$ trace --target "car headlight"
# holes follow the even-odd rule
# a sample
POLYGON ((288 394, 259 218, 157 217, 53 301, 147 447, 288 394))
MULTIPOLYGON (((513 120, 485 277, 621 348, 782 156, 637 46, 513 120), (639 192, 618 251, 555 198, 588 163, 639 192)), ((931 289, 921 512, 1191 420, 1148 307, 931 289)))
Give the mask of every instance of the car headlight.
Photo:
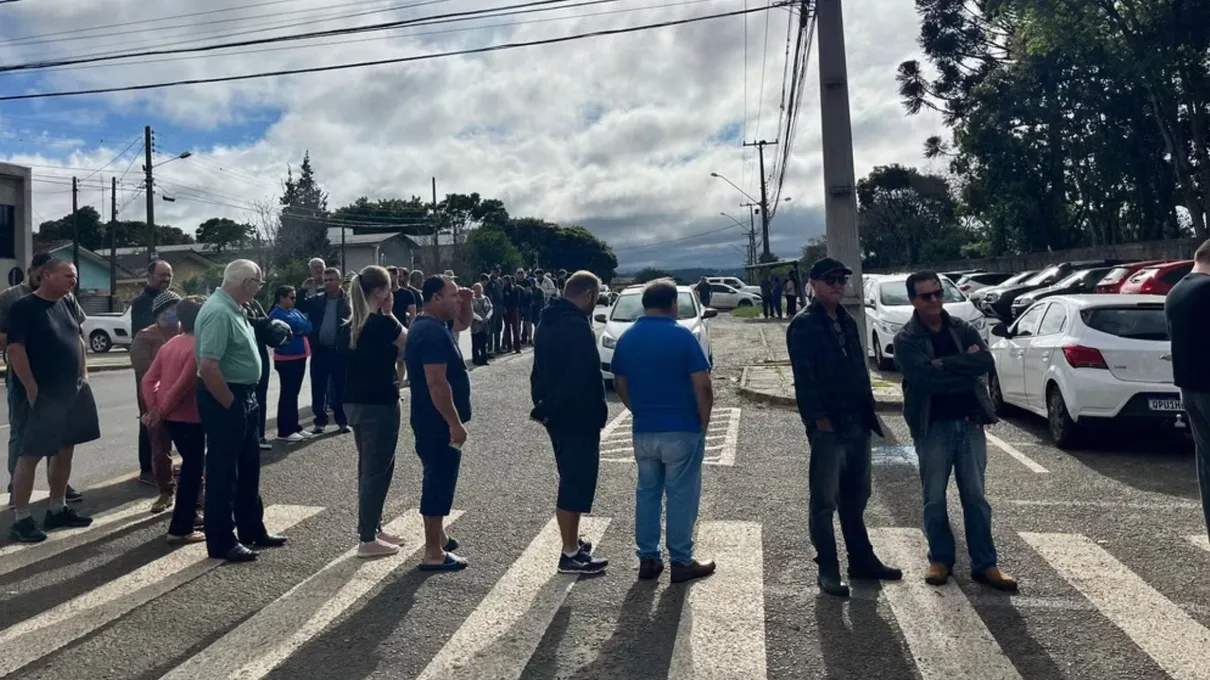
POLYGON ((606 334, 602 334, 601 340, 602 346, 607 349, 614 349, 616 346, 616 339, 610 335, 606 334))
POLYGON ((886 321, 879 321, 878 324, 879 328, 885 333, 892 335, 897 334, 902 327, 903 324, 886 321))
POLYGON ((999 300, 1002 295, 998 292, 994 292, 984 295, 984 301, 989 303, 993 303, 999 300))

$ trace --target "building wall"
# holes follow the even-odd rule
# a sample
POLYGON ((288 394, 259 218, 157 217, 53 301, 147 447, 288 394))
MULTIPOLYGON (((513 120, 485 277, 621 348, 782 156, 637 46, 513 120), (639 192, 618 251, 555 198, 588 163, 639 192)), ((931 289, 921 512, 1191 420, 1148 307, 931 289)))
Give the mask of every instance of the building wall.
MULTIPOLYGON (((79 287, 82 292, 99 292, 106 295, 110 288, 110 272, 107 266, 96 262, 81 255, 79 265, 79 287)), ((71 247, 54 251, 51 257, 70 262, 74 259, 71 247)))
MULTIPOLYGON (((1075 261, 1114 259, 1126 262, 1167 259, 1191 259, 1193 254, 1203 241, 1199 239, 1173 239, 1169 240, 1143 242, 1000 257, 923 264, 914 268, 918 269, 927 268, 937 271, 956 271, 976 269, 992 272, 1017 272, 1042 269, 1054 264, 1075 261)), ((895 267, 897 268, 865 270, 871 273, 890 273, 907 271, 913 267, 895 267)))
MULTIPOLYGON (((4 277, 8 277, 13 268, 21 269, 21 279, 32 256, 33 225, 32 220, 32 171, 26 167, 0 163, 0 209, 5 233, 0 241, 0 268, 4 277)), ((7 285, 6 279, 0 279, 0 283, 7 285)))
POLYGON ((395 237, 381 244, 379 253, 380 265, 385 266, 398 266, 413 269, 416 265, 415 254, 411 245, 406 239, 395 237))

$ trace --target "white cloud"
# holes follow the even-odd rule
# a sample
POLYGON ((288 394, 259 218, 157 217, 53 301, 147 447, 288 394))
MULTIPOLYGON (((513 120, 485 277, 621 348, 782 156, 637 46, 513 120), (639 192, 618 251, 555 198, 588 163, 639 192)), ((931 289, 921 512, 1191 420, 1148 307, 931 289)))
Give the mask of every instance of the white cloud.
MULTIPOLYGON (((709 173, 718 171, 757 196, 753 152, 719 136, 746 121, 746 138, 775 138, 788 12, 777 8, 770 15, 759 130, 755 129, 767 28, 764 14, 751 15, 746 21, 735 18, 549 46, 362 69, 58 101, 55 110, 72 109, 68 124, 31 112, 62 138, 22 148, 12 161, 96 169, 125 144, 87 142, 80 129, 110 126, 108 115, 148 121, 162 131, 161 151, 190 147, 197 157, 159 169, 165 187, 198 187, 213 201, 239 205, 272 194, 285 170, 309 149, 320 180, 336 206, 362 195, 429 196, 429 177, 437 177, 439 193, 475 191, 504 200, 511 213, 587 225, 617 248, 623 270, 645 265, 738 264, 742 233, 705 236, 659 247, 636 247, 718 229, 727 223, 722 210, 745 220, 741 194, 709 173), (260 137, 197 147, 194 136, 223 139, 224 131, 267 118, 274 121, 260 137)), ((670 4, 665 0, 626 1, 516 17, 517 26, 494 27, 511 19, 492 19, 355 36, 288 50, 270 44, 252 53, 48 71, 36 89, 99 87, 401 57, 542 38, 741 9, 744 0, 715 0, 670 4)), ((25 46, 0 42, 0 63, 166 45, 203 44, 224 35, 239 40, 487 7, 485 0, 449 0, 342 21, 333 18, 360 8, 385 9, 393 3, 330 3, 296 0, 224 13, 215 9, 249 5, 255 0, 157 2, 156 17, 206 12, 163 24, 133 24, 147 18, 146 4, 129 0, 91 3, 22 2, 12 5, 17 26, 0 29, 0 40, 121 22, 128 27, 54 37, 109 36, 25 46), (270 32, 248 33, 276 25, 312 20, 318 23, 270 32)), ((893 78, 899 61, 916 56, 917 21, 911 3, 851 0, 845 6, 855 157, 859 177, 878 163, 919 163, 923 139, 941 128, 933 116, 904 117, 893 78)), ((822 168, 814 55, 784 194, 794 200, 780 209, 772 229, 775 253, 793 256, 807 237, 822 230, 822 168)), ((216 214, 244 217, 239 210, 185 199, 186 189, 175 203, 157 203, 157 221, 189 228, 216 214)), ((37 216, 49 220, 70 209, 61 184, 40 183, 36 189, 37 216)), ((35 168, 41 177, 70 178, 71 173, 35 168)), ((142 219, 141 201, 133 202, 125 216, 142 219)), ((5 104, 0 103, 0 136, 5 128, 5 104)), ((137 182, 138 162, 127 182, 137 182)))

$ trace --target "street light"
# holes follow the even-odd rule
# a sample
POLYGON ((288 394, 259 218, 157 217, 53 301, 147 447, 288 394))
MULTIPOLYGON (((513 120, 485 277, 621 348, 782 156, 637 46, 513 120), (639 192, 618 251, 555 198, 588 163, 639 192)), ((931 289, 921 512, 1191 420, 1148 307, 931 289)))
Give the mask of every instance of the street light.
POLYGON ((709 176, 720 179, 726 182, 750 200, 759 204, 759 201, 750 195, 726 177, 716 172, 711 172, 709 176))
POLYGON ((154 168, 159 167, 177 160, 180 160, 189 158, 193 155, 191 151, 184 151, 176 156, 160 163, 154 164, 152 167, 154 168))

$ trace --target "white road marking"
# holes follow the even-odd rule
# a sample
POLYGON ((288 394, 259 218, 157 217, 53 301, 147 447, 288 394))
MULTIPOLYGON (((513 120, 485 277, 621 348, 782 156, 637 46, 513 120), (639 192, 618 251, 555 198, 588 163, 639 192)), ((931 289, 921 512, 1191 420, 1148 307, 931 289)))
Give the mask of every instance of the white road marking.
MULTIPOLYGON (((0 657, 0 677, 5 676, 105 626, 138 607, 218 567, 223 561, 208 558, 204 544, 191 544, 180 548, 129 573, 38 615, 0 631, 0 647, 5 651, 0 657)), ((272 532, 282 532, 322 511, 323 507, 288 505, 273 505, 265 509, 265 525, 272 532)))
POLYGON ((1210 552, 1210 538, 1204 534, 1194 535, 1186 537, 1193 545, 1206 551, 1210 552))
POLYGON ((1210 680, 1210 630, 1200 624, 1114 557, 1086 536, 1074 534, 1020 532, 1020 536, 1054 568, 1071 585, 1096 606, 1100 613, 1129 636, 1134 643, 1146 653, 1175 680, 1210 680))
MULTIPOLYGON (((734 466, 737 452, 741 408, 720 407, 713 410, 711 423, 706 435, 705 465, 734 466)), ((630 411, 624 411, 602 430, 602 439, 601 462, 634 464, 632 435, 629 429, 630 421, 630 411)))
POLYGON ((927 543, 921 530, 908 528, 870 529, 870 537, 877 554, 889 564, 901 565, 904 569, 904 581, 883 584, 881 592, 889 603, 923 680, 951 680, 955 678, 979 678, 983 680, 1017 680, 1021 677, 964 594, 952 580, 946 586, 936 587, 923 582, 927 543))
POLYGON ((985 435, 987 440, 1022 464, 1033 472, 1041 474, 1050 472, 1047 469, 1016 449, 1014 446, 985 431, 985 435))
MULTIPOLYGON (((34 489, 31 494, 30 504, 33 504, 49 498, 49 490, 34 489)), ((0 493, 0 507, 8 509, 9 507, 10 494, 6 492, 4 493, 0 493)))
POLYGON ((767 676, 766 662, 762 528, 758 522, 712 521, 699 524, 695 550, 718 561, 718 570, 714 575, 690 584, 685 610, 681 616, 668 675, 669 680, 764 680, 767 676))
MULTIPOLYGON (((136 470, 132 472, 124 473, 115 477, 82 490, 84 492, 106 488, 138 478, 140 472, 136 470)), ((49 490, 34 489, 31 499, 31 503, 36 503, 49 497, 49 490)), ((9 493, 4 493, 0 495, 0 507, 7 508, 9 497, 9 493)))
MULTIPOLYGON (((405 563, 410 564, 415 554, 423 548, 423 520, 414 510, 385 525, 384 530, 405 539, 396 556, 366 560, 356 557, 356 547, 349 550, 205 649, 163 676, 163 680, 184 680, 201 677, 259 680, 321 632, 344 612, 405 563)), ((463 512, 453 511, 446 524, 456 520, 463 512)))
POLYGON ((86 528, 64 529, 49 532, 45 541, 35 544, 16 543, 0 547, 0 576, 4 575, 88 543, 94 542, 132 526, 143 523, 149 523, 169 517, 171 512, 157 515, 149 513, 149 500, 139 500, 124 505, 95 517, 92 525, 86 528))
MULTIPOLYGON (((461 680, 468 677, 477 680, 518 680, 578 576, 556 573, 557 562, 562 546, 557 523, 552 518, 455 633, 419 676, 418 680, 461 680)), ((608 518, 584 517, 580 528, 586 538, 597 545, 610 522, 608 518)))

